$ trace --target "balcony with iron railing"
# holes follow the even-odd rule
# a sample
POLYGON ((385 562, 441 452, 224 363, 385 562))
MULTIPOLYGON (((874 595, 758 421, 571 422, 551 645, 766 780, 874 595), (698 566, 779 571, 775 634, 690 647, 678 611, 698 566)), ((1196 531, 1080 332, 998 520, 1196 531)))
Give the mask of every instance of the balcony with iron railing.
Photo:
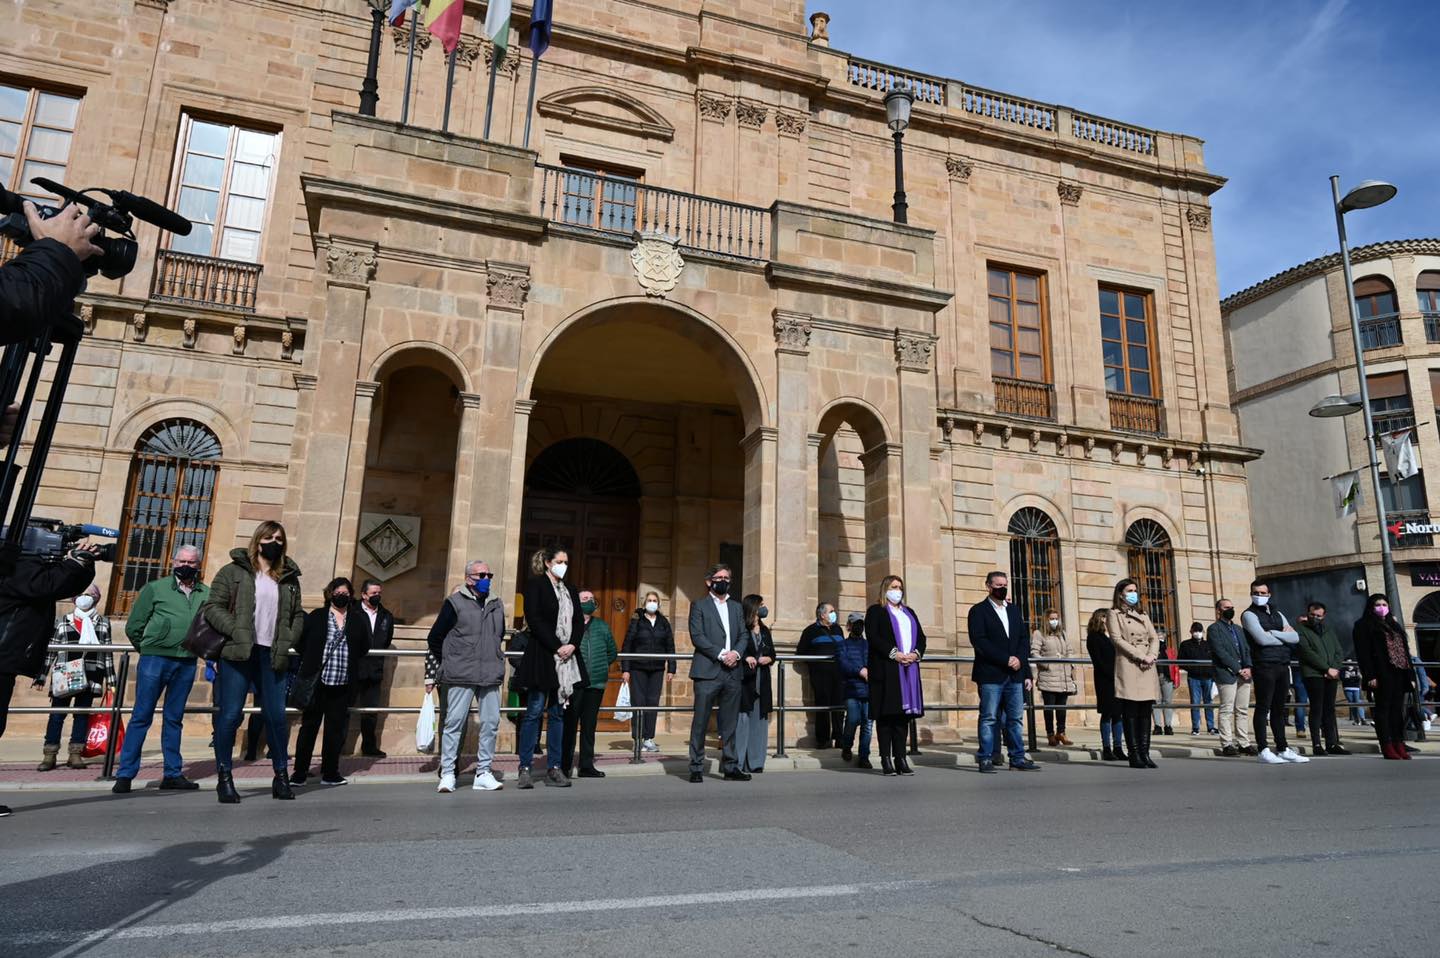
POLYGON ((1422 314, 1427 343, 1440 343, 1440 312, 1436 312, 1424 311, 1422 314))
POLYGON ((1021 380, 995 376, 994 381, 995 410, 999 414, 1046 421, 1055 421, 1054 386, 1049 383, 1021 380))
POLYGON ((1360 322, 1361 341, 1363 351, 1403 345, 1403 339, 1399 313, 1389 313, 1363 318, 1360 322))
POLYGON ((254 313, 262 268, 260 264, 222 259, 162 249, 158 251, 151 293, 154 300, 235 312, 254 313))
POLYGON ((1391 410, 1383 412, 1372 412, 1372 421, 1376 437, 1384 436, 1407 430, 1413 430, 1416 426, 1416 419, 1413 409, 1406 410, 1391 410))
POLYGON ((1156 436, 1163 436, 1165 432, 1165 420, 1163 403, 1160 399, 1115 392, 1107 392, 1111 428, 1117 431, 1156 436))
POLYGON ((1434 534, 1423 532, 1411 533, 1406 530, 1413 523, 1420 527, 1430 527, 1432 520, 1427 509, 1413 510, 1386 511, 1387 530, 1392 546, 1396 548, 1418 548, 1429 547, 1434 544, 1434 534))

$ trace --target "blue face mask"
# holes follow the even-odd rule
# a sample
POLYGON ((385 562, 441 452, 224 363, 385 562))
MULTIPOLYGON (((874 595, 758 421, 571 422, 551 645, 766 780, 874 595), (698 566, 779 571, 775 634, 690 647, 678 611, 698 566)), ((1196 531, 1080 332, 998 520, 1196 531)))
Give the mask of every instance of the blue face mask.
POLYGON ((470 588, 478 595, 486 595, 490 590, 491 580, 487 578, 481 578, 469 581, 470 588))
POLYGON ((1138 598, 1139 600, 1138 592, 1126 592, 1124 595, 1125 601, 1131 606, 1138 604, 1138 598))
POLYGON ((827 616, 828 623, 832 625, 836 623, 838 617, 836 611, 830 611, 827 616))

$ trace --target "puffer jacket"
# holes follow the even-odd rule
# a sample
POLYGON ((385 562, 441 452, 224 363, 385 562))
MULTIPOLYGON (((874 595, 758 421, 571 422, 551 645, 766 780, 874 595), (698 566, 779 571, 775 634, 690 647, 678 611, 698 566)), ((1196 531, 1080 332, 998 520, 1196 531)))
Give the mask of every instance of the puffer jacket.
POLYGON ((1078 666, 1074 664, 1047 662, 1035 663, 1035 658, 1073 658, 1074 654, 1065 635, 1046 633, 1037 630, 1032 633, 1031 642, 1032 673, 1038 688, 1043 692, 1074 694, 1078 691, 1078 666))
MULTIPOLYGON (((222 568, 211 583, 210 593, 201 609, 206 621, 228 639, 221 651, 222 660, 241 662, 248 660, 255 646, 255 572, 246 549, 238 548, 230 551, 231 563, 222 568)), ((279 587, 278 614, 272 649, 272 668, 277 672, 287 672, 290 658, 302 635, 305 613, 302 607, 298 566, 287 556, 284 561, 279 587)))

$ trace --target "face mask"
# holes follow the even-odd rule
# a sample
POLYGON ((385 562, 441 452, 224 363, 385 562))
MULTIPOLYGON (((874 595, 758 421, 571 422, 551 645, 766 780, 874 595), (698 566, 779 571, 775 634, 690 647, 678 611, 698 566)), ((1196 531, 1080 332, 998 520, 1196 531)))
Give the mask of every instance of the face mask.
POLYGON ((1389 612, 1389 606, 1381 604, 1373 607, 1374 613, 1382 618, 1388 616, 1389 612))
POLYGON ((597 606, 595 601, 591 600, 589 601, 581 602, 581 611, 586 615, 590 615, 594 613, 597 606))
POLYGON ((898 605, 902 601, 904 594, 902 589, 891 589, 886 592, 886 597, 889 602, 894 605, 898 605))
POLYGON ((1235 611, 1232 607, 1231 609, 1222 610, 1221 617, 1226 621, 1232 621, 1235 615, 1235 611))
POLYGON ((1060 619, 1050 619, 1048 622, 1049 627, 1053 629, 1059 627, 1060 623, 1060 619))
POLYGON ((87 594, 79 596, 75 601, 75 605, 78 610, 82 612, 87 612, 93 608, 95 604, 95 598, 87 594))
POLYGON ((991 598, 997 602, 1004 602, 1008 594, 1008 587, 1001 586, 991 589, 990 594, 991 598))
POLYGON ((551 571, 557 579, 563 580, 568 569, 568 564, 563 562, 557 562, 552 565, 551 571))
POLYGON ((487 578, 482 578, 470 583, 471 590, 478 595, 487 595, 490 590, 491 580, 487 578))
POLYGON ((658 612, 658 602, 654 601, 650 601, 645 604, 645 610, 647 613, 654 614, 658 612))
POLYGON ((1124 599, 1126 603, 1133 606, 1138 604, 1138 592, 1124 592, 1124 599))
POLYGON ((1197 640, 1203 638, 1203 632, 1199 631, 1194 631, 1196 632, 1192 632, 1192 638, 1197 640))
POLYGON ((367 600, 371 607, 376 610, 380 610, 383 606, 381 595, 375 595, 367 600))
POLYGON ((273 541, 261 543, 259 547, 259 554, 269 562, 274 562, 279 560, 284 550, 283 543, 273 541))
POLYGON ((730 582, 727 580, 718 580, 711 583, 711 591, 718 596, 726 596, 730 589, 730 582))
POLYGON ((196 579, 199 570, 195 567, 191 566, 176 566, 174 569, 174 575, 182 582, 187 583, 192 582, 196 579))
POLYGON ((759 619, 764 619, 768 617, 769 613, 768 607, 762 605, 757 611, 757 615, 759 619))
POLYGON ((347 608, 350 603, 350 596, 347 594, 337 594, 332 595, 331 604, 337 609, 343 610, 347 608))
POLYGON ((838 620, 838 616, 836 611, 832 611, 827 614, 826 619, 829 624, 834 625, 838 620))
POLYGON ((1255 595, 1251 597, 1254 604, 1259 607, 1264 607, 1268 605, 1269 596, 1255 595))

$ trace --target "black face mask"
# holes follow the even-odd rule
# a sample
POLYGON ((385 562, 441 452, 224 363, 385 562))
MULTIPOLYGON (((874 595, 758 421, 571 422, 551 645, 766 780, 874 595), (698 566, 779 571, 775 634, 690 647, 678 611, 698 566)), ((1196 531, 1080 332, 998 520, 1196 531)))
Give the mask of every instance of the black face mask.
POLYGON ((1226 621, 1232 621, 1235 615, 1235 611, 1232 607, 1231 609, 1222 610, 1221 617, 1226 621))
POLYGON ((337 609, 346 609, 350 603, 350 596, 347 594, 334 594, 331 599, 331 604, 337 609))
POLYGON ((998 602, 1003 602, 1006 600, 1008 593, 1008 587, 998 587, 991 589, 990 594, 991 598, 998 602))
POLYGON ((195 567, 191 566, 176 566, 174 569, 174 574, 181 582, 188 583, 192 582, 197 578, 199 570, 195 567))
POLYGON ((259 544, 259 554, 269 562, 275 562, 280 558, 284 551, 284 547, 282 543, 272 541, 259 544))
POLYGON ((714 594, 721 596, 726 596, 729 592, 731 583, 726 580, 720 580, 712 583, 711 588, 714 594))
POLYGON ((376 610, 380 610, 383 606, 382 597, 377 595, 368 600, 371 607, 376 610))

